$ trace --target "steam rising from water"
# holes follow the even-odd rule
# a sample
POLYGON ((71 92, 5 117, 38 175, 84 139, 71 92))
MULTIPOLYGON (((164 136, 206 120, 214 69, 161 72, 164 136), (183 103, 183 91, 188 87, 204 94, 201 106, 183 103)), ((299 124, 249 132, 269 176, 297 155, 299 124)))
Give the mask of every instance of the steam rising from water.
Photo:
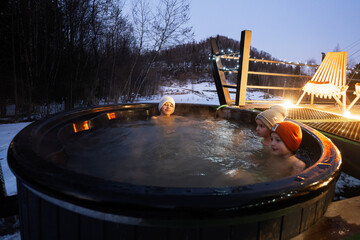
POLYGON ((233 185, 241 185, 268 180, 272 178, 261 172, 267 155, 255 134, 251 126, 241 125, 220 119, 204 119, 185 117, 173 116, 165 119, 126 121, 114 121, 110 124, 101 128, 94 129, 76 134, 65 143, 65 151, 69 158, 66 168, 85 174, 111 180, 136 184, 173 187, 217 187, 233 185))

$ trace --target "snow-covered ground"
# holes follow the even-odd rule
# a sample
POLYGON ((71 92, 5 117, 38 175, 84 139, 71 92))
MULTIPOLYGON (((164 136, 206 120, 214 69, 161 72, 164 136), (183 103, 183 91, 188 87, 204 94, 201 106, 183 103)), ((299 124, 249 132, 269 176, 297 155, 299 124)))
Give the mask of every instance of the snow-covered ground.
MULTIPOLYGON (((147 98, 138 99, 138 102, 158 102, 162 95, 171 95, 177 103, 193 103, 200 104, 219 105, 218 99, 215 86, 213 82, 202 81, 196 84, 189 83, 181 86, 175 83, 169 86, 161 88, 161 94, 147 98)), ((0 124, 0 161, 4 176, 7 195, 13 195, 17 193, 15 177, 10 170, 7 163, 7 151, 10 143, 14 136, 22 129, 31 122, 21 122, 23 123, 0 124)), ((336 190, 337 194, 341 193, 342 190, 346 188, 357 188, 360 184, 360 180, 351 177, 345 174, 342 174, 338 182, 336 190)), ((247 93, 246 100, 282 100, 278 97, 270 96, 258 91, 253 91, 255 92, 247 93)), ((18 231, 17 233, 5 236, 0 236, 0 239, 5 240, 15 240, 20 239, 20 235, 18 231)), ((339 199, 343 199, 344 197, 339 196, 339 199)), ((234 95, 231 96, 234 100, 234 95)))
POLYGON ((0 161, 3 172, 5 183, 7 195, 13 195, 17 193, 16 186, 16 181, 15 177, 10 170, 7 163, 7 152, 9 145, 11 141, 18 132, 26 126, 30 124, 30 122, 21 122, 23 123, 1 124, 0 125, 0 161))
MULTIPOLYGON (((199 80, 198 83, 191 83, 190 81, 186 84, 171 83, 169 86, 164 86, 160 88, 160 94, 152 96, 148 98, 141 98, 136 101, 141 102, 158 102, 162 95, 169 95, 173 97, 176 103, 191 103, 198 104, 219 105, 219 101, 214 82, 210 82, 205 80, 199 80)), ((251 92, 247 92, 246 99, 249 100, 282 100, 282 98, 280 97, 269 95, 259 91, 253 91, 251 92)), ((232 99, 235 99, 235 94, 230 91, 230 95, 232 99)))

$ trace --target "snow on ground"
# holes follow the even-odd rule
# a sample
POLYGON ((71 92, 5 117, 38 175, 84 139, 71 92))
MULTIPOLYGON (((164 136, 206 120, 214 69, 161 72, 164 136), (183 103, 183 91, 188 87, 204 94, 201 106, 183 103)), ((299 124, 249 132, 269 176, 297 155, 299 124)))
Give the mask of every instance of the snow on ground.
POLYGON ((5 182, 6 191, 7 195, 14 195, 17 193, 16 186, 16 179, 15 177, 10 170, 8 166, 7 159, 7 151, 10 143, 16 134, 22 129, 26 126, 30 124, 30 122, 21 122, 23 123, 1 124, 0 125, 0 159, 1 167, 3 171, 3 174, 5 182))
POLYGON ((19 240, 21 239, 20 232, 15 232, 17 233, 7 235, 1 236, 0 237, 1 240, 19 240))
MULTIPOLYGON (((219 102, 216 90, 215 83, 203 80, 193 85, 190 81, 186 84, 179 84, 175 82, 169 86, 165 86, 161 87, 159 95, 152 96, 147 98, 141 98, 136 101, 138 102, 158 102, 160 98, 164 95, 169 95, 173 97, 176 103, 189 103, 198 104, 219 105, 219 102)), ((246 99, 249 100, 282 100, 281 97, 274 96, 266 94, 260 91, 253 91, 247 92, 246 99)), ((235 93, 230 93, 231 98, 235 100, 235 93)))

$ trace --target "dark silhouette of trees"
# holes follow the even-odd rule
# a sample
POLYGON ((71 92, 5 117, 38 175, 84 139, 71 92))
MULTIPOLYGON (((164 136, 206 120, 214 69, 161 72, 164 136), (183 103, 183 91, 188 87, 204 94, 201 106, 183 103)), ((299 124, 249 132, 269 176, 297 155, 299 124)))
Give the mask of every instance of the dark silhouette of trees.
MULTIPOLYGON (((184 38, 191 36, 191 29, 186 24, 189 19, 189 0, 161 0, 156 12, 149 15, 149 21, 145 21, 146 27, 143 36, 138 36, 137 22, 130 22, 123 12, 125 2, 112 0, 56 0, 38 1, 16 0, 1 0, 0 30, 1 56, 1 94, 0 103, 1 114, 5 115, 7 104, 15 104, 17 113, 26 113, 30 116, 37 106, 46 106, 44 114, 50 114, 55 103, 62 105, 66 109, 71 109, 78 105, 90 105, 97 104, 101 101, 110 102, 118 102, 119 98, 125 101, 132 101, 140 94, 152 94, 156 89, 153 79, 159 79, 156 69, 158 65, 156 59, 162 49, 168 47, 176 41, 184 41, 184 38), (146 43, 145 47, 142 42, 146 43)), ((147 13, 135 13, 134 16, 141 17, 147 13)), ((134 0, 135 3, 146 3, 146 1, 134 0)))

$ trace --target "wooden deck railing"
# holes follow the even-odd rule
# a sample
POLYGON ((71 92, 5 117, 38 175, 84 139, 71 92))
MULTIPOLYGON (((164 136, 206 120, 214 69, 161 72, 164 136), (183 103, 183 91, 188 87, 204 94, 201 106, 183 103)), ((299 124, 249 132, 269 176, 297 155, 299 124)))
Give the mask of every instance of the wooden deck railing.
POLYGON ((293 91, 301 91, 303 88, 272 86, 248 85, 248 74, 255 75, 271 76, 284 77, 311 78, 311 76, 290 74, 277 73, 263 72, 249 71, 249 61, 256 62, 282 64, 287 64, 301 66, 317 67, 319 65, 311 65, 300 63, 288 62, 250 58, 250 53, 251 31, 245 30, 241 32, 240 53, 220 53, 217 43, 215 38, 211 38, 212 63, 211 65, 219 99, 220 105, 226 104, 231 106, 233 102, 237 106, 242 106, 246 103, 273 103, 279 101, 250 100, 246 100, 246 93, 247 89, 265 89, 293 91), (238 68, 224 68, 221 59, 239 60, 238 68), (224 72, 238 73, 237 84, 228 84, 224 72), (236 89, 236 99, 232 100, 230 96, 229 88, 236 89))

